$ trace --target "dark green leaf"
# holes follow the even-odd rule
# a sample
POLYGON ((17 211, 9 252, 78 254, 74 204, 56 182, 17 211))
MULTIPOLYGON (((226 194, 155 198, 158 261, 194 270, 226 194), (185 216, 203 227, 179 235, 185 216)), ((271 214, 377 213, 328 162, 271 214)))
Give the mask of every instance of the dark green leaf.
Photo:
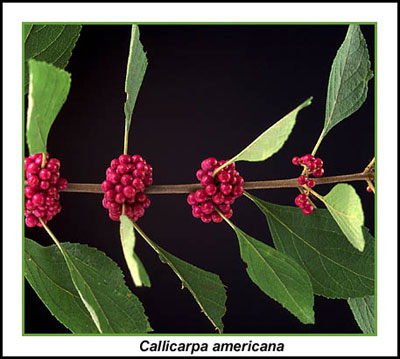
POLYGON ((341 183, 334 186, 330 192, 325 196, 323 197, 323 201, 329 211, 351 244, 360 251, 364 251, 365 242, 362 227, 364 223, 364 216, 361 201, 355 190, 350 184, 341 183))
POLYGON ((71 280, 69 272, 64 259, 60 251, 54 245, 49 247, 43 247, 26 237, 25 244, 25 253, 24 257, 25 267, 25 277, 42 301, 53 315, 63 324, 74 333, 78 333, 82 334, 89 333, 99 333, 87 310, 80 298, 71 280))
POLYGON ((121 215, 120 220, 120 230, 121 242, 126 263, 127 263, 131 276, 136 286, 141 286, 150 287, 151 283, 148 275, 142 263, 139 258, 134 251, 135 241, 135 236, 133 224, 131 220, 125 215, 121 215))
POLYGON ((325 122, 323 132, 323 137, 337 124, 358 110, 364 102, 367 96, 368 86, 368 82, 373 76, 367 46, 359 25, 350 25, 344 41, 339 49, 333 62, 330 74, 327 96, 325 122))
POLYGON ((275 245, 278 250, 292 257, 302 265, 309 275, 314 289, 314 293, 330 298, 338 298, 347 299, 351 297, 359 297, 373 294, 374 290, 374 239, 365 227, 363 229, 364 237, 366 241, 365 249, 362 253, 355 249, 348 241, 328 211, 324 209, 315 209, 311 215, 303 215, 300 209, 295 207, 277 205, 264 201, 246 193, 249 198, 257 205, 266 216, 275 245))
POLYGON ((304 324, 314 324, 314 310, 313 312, 314 299, 312 285, 307 273, 294 259, 257 240, 245 233, 228 221, 236 233, 239 241, 241 257, 247 265, 247 273, 254 283, 267 295, 278 302, 300 320, 304 324))
POLYGON ((143 51, 143 47, 139 39, 139 29, 137 25, 132 25, 130 45, 125 85, 125 91, 127 96, 124 108, 125 112, 125 127, 126 131, 129 131, 133 112, 136 101, 147 67, 147 60, 145 52, 143 51))
POLYGON ((354 317, 360 328, 364 334, 375 334, 375 309, 374 296, 366 296, 368 297, 356 298, 349 298, 348 301, 350 307, 353 313, 354 317))
MULTIPOLYGON (((59 247, 55 245, 44 247, 26 238, 25 244, 27 267, 26 276, 39 296, 58 319, 75 333, 85 329, 89 317, 99 332, 104 334, 117 333, 145 333, 151 330, 142 305, 136 296, 132 294, 125 284, 121 270, 114 262, 101 251, 78 243, 58 243, 59 247), (57 305, 61 301, 69 301, 67 312, 63 312, 57 305), (59 299, 60 292, 66 290, 71 293, 66 293, 59 299), (70 313, 77 307, 79 311, 75 314, 70 313), (77 298, 80 298, 83 304, 77 304, 77 298), (82 308, 86 308, 86 315, 82 314, 82 308), (79 322, 79 316, 82 316, 82 322, 79 322), (59 250, 64 258, 63 263, 59 250), (75 286, 75 292, 71 285, 75 286)), ((93 324, 87 329, 93 331, 93 324)))
POLYGON ((30 24, 25 25, 24 23, 23 28, 23 38, 24 44, 33 26, 34 25, 30 24))
POLYGON ((304 108, 310 105, 312 101, 312 96, 280 120, 270 127, 238 154, 232 158, 223 165, 215 170, 214 175, 221 169, 233 162, 242 161, 263 161, 270 157, 275 153, 279 151, 288 138, 295 124, 298 112, 304 108))
POLYGON ((223 284, 218 275, 201 269, 176 257, 163 249, 147 237, 147 235, 134 223, 135 228, 140 234, 159 255, 162 262, 169 265, 182 282, 182 286, 188 289, 193 296, 203 312, 218 331, 222 334, 223 328, 222 318, 226 310, 225 306, 226 298, 226 292, 223 284))
POLYGON ((28 111, 27 116, 27 128, 26 135, 30 154, 46 152, 47 140, 48 134, 53 123, 66 99, 69 92, 71 79, 69 73, 44 62, 38 62, 34 60, 29 60, 29 66, 30 78, 28 111))
POLYGON ((63 69, 67 65, 73 49, 80 34, 82 26, 80 25, 30 25, 28 24, 24 26, 26 36, 25 38, 25 94, 28 90, 29 75, 28 68, 28 60, 33 59, 49 63, 63 69))

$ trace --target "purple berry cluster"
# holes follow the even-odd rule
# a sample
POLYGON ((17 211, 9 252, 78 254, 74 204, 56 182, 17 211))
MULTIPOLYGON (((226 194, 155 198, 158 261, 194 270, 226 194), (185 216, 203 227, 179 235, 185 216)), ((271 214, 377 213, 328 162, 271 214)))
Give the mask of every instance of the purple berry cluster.
POLYGON ((213 172, 219 167, 223 165, 226 161, 218 161, 214 158, 210 157, 201 162, 201 168, 197 171, 196 176, 204 188, 188 195, 187 200, 188 204, 192 206, 192 213, 195 218, 199 218, 205 223, 210 223, 212 220, 215 224, 224 220, 216 210, 217 208, 228 219, 234 214, 230 206, 234 203, 235 199, 242 195, 244 191, 243 185, 244 181, 237 170, 235 170, 235 162, 221 169, 213 178, 213 172))
POLYGON ((112 160, 110 166, 106 171, 106 180, 102 183, 101 187, 104 192, 103 207, 109 210, 109 217, 115 221, 119 221, 124 207, 124 214, 135 222, 144 215, 145 209, 150 206, 150 200, 144 192, 146 187, 150 186, 153 181, 152 176, 153 168, 139 155, 130 156, 122 153, 119 157, 112 160))
POLYGON ((308 188, 313 188, 315 185, 315 181, 309 178, 311 173, 314 177, 319 177, 323 176, 324 172, 323 165, 323 161, 319 158, 315 158, 312 154, 307 154, 301 157, 296 157, 298 156, 292 158, 292 165, 303 166, 305 170, 305 174, 299 176, 298 181, 299 185, 305 188, 306 193, 302 193, 295 198, 295 204, 302 209, 302 212, 306 215, 313 213, 313 207, 309 201, 308 194, 308 188))
POLYGON ((47 152, 46 159, 43 164, 43 155, 39 153, 24 158, 25 180, 25 222, 28 227, 42 227, 39 217, 45 224, 52 219, 55 215, 61 211, 59 190, 65 190, 68 186, 68 181, 64 178, 60 178, 60 161, 55 158, 50 158, 47 152))

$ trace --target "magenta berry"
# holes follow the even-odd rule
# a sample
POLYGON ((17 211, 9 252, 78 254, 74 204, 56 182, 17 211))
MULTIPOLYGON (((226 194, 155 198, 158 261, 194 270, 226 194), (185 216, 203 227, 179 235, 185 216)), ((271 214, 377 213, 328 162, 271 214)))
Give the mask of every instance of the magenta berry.
POLYGON ((308 180, 307 176, 303 175, 301 175, 298 177, 298 181, 299 185, 302 185, 306 184, 306 183, 308 180))
POLYGON ((313 175, 316 177, 322 177, 324 173, 324 169, 323 168, 319 168, 313 171, 313 175))
POLYGON ((39 153, 30 156, 24 160, 25 174, 25 182, 26 186, 24 191, 25 195, 25 209, 26 225, 30 227, 42 227, 42 223, 38 221, 38 217, 45 223, 52 219, 55 215, 61 211, 61 207, 59 203, 60 196, 57 190, 64 190, 68 187, 68 182, 65 178, 60 178, 60 160, 53 158, 49 158, 48 152, 46 155, 46 160, 43 164, 43 155, 39 153), (41 168, 42 164, 45 167, 41 168))
POLYGON ((115 221, 119 221, 122 213, 123 213, 134 222, 144 215, 145 209, 149 207, 151 202, 144 192, 146 187, 152 185, 152 167, 139 155, 128 156, 127 154, 123 154, 111 161, 110 166, 106 171, 106 178, 101 187, 104 192, 103 207, 109 210, 109 218, 115 221))
POLYGON ((314 162, 314 163, 317 169, 318 168, 322 168, 323 166, 323 160, 322 162, 321 158, 316 158, 314 162))
POLYGON ((292 158, 292 164, 295 165, 300 165, 300 158, 296 156, 292 158))
POLYGON ((192 213, 195 218, 200 218, 205 224, 210 222, 219 223, 224 219, 218 212, 219 211, 229 218, 234 214, 230 206, 234 203, 235 199, 243 194, 244 190, 244 181, 237 170, 235 170, 235 164, 233 163, 219 170, 217 174, 213 177, 214 171, 226 163, 226 161, 218 161, 213 157, 209 157, 201 162, 201 169, 197 170, 196 177, 204 188, 191 193, 187 198, 188 204, 192 206, 192 213))
POLYGON ((313 206, 309 204, 307 204, 307 206, 306 204, 302 210, 303 214, 307 215, 312 213, 313 211, 313 206))
POLYGON ((313 188, 315 185, 315 181, 312 179, 311 179, 307 181, 306 186, 310 188, 313 188))

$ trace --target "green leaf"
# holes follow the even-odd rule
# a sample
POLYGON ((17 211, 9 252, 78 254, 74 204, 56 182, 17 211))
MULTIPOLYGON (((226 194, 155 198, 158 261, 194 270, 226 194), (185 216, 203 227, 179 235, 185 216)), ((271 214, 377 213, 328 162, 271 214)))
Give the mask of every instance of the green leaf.
POLYGON ((238 154, 232 158, 220 167, 215 170, 214 175, 221 169, 233 162, 242 161, 263 161, 270 157, 275 153, 279 151, 288 138, 295 124, 298 112, 304 108, 310 105, 312 101, 312 96, 280 120, 270 127, 238 154))
POLYGON ((296 207, 276 205, 262 200, 246 193, 246 196, 252 200, 266 216, 274 243, 278 250, 294 258, 308 273, 314 289, 314 293, 329 298, 337 298, 346 299, 374 294, 374 239, 365 227, 363 228, 366 244, 364 251, 360 252, 350 244, 328 211, 324 209, 315 209, 311 215, 305 215, 296 207))
POLYGON ((53 123, 68 95, 71 81, 69 73, 44 62, 38 62, 30 59, 29 64, 30 79, 29 84, 29 98, 27 118, 27 128, 26 135, 30 154, 46 152, 47 140, 48 134, 53 123))
POLYGON ((327 95, 325 122, 322 137, 326 135, 334 126, 358 110, 364 102, 367 96, 368 86, 368 82, 373 76, 367 46, 359 25, 350 25, 344 41, 339 49, 333 62, 330 74, 327 95))
POLYGON ((267 295, 278 302, 300 320, 304 324, 314 324, 314 310, 313 312, 314 299, 312 285, 309 277, 305 270, 292 258, 257 240, 245 233, 228 221, 230 225, 236 233, 239 241, 241 257, 247 265, 247 272, 252 281, 267 295))
POLYGON ((121 215, 120 220, 120 230, 121 242, 125 259, 129 269, 130 273, 135 285, 140 287, 141 286, 150 287, 151 283, 148 275, 142 263, 139 258, 134 251, 135 241, 135 236, 133 224, 131 220, 125 215, 121 215))
POLYGON ((350 307, 353 313, 354 317, 360 328, 364 334, 375 334, 375 309, 374 296, 366 296, 368 297, 356 298, 349 298, 348 301, 350 307))
POLYGON ((362 227, 364 223, 364 216, 361 201, 354 188, 348 184, 342 183, 334 186, 330 192, 325 196, 323 197, 323 201, 329 211, 351 244, 360 251, 364 251, 365 243, 364 236, 362 231, 362 227))
POLYGON ((43 247, 26 237, 25 242, 25 253, 24 257, 25 269, 25 277, 42 301, 53 315, 63 324, 74 333, 99 333, 96 327, 78 294, 73 284, 67 267, 64 259, 60 251, 54 245, 49 247, 43 247))
POLYGON ((129 131, 132 115, 138 94, 145 74, 148 62, 142 45, 139 39, 139 29, 137 25, 132 25, 130 45, 125 84, 125 91, 127 96, 124 108, 125 114, 125 127, 126 131, 129 131))
POLYGON ((182 282, 182 287, 188 289, 200 307, 202 311, 218 331, 222 334, 223 328, 222 318, 226 310, 225 306, 226 298, 226 292, 223 284, 218 275, 204 270, 182 260, 163 249, 155 243, 134 223, 135 228, 139 233, 159 255, 161 262, 168 264, 182 282))
MULTIPOLYGON (((26 238, 25 246, 28 250, 26 261, 31 263, 35 268, 29 271, 32 267, 28 265, 27 277, 30 282, 40 297, 59 320, 72 330, 73 327, 79 329, 86 323, 88 314, 98 331, 104 334, 117 333, 145 333, 151 330, 142 305, 137 297, 133 295, 125 284, 122 272, 115 262, 114 262, 101 251, 78 243, 62 243, 56 242, 57 246, 44 247, 26 238), (57 307, 59 290, 63 291, 66 289, 71 292, 70 298, 77 302, 77 296, 81 299, 87 311, 83 324, 75 323, 76 317, 81 314, 83 305, 79 305, 80 311, 68 319, 69 312, 60 315, 61 308, 57 307), (58 252, 59 250, 64 258, 64 265, 58 252), (72 278, 64 283, 63 280, 68 277, 72 278), (71 279, 75 290, 72 292, 71 279), (55 285, 58 290, 53 291, 55 285)), ((66 294, 62 300, 67 300, 66 294)))
POLYGON ((30 33, 33 26, 34 25, 30 24, 25 25, 24 23, 23 28, 23 38, 24 44, 27 38, 30 33))
POLYGON ((79 37, 82 26, 80 25, 38 25, 26 24, 24 25, 25 57, 25 94, 28 90, 29 75, 28 68, 28 60, 33 59, 46 62, 58 67, 64 69, 68 62, 74 48, 79 37))

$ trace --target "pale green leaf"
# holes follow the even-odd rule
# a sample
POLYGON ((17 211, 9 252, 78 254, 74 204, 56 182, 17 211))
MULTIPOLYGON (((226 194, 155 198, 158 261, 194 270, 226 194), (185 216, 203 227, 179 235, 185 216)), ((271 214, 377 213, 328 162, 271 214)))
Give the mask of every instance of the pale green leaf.
POLYGON ((366 296, 368 297, 354 298, 349 298, 348 301, 350 307, 353 313, 355 319, 360 328, 364 334, 375 334, 375 309, 374 296, 366 296))
POLYGON ((310 105, 312 101, 312 96, 280 120, 270 127, 239 153, 214 171, 214 174, 226 166, 233 162, 242 161, 264 161, 280 150, 288 138, 295 124, 298 112, 304 108, 310 105))
POLYGON ((132 221, 125 215, 121 215, 120 220, 120 230, 121 242, 126 263, 127 263, 131 276, 135 285, 139 287, 141 286, 150 287, 151 285, 149 277, 142 263, 137 255, 134 251, 135 241, 135 235, 132 221))
POLYGON ((197 267, 180 259, 163 249, 155 243, 134 223, 135 228, 140 234, 159 255, 162 262, 170 266, 174 272, 182 282, 182 287, 187 288, 195 299, 202 311, 218 331, 222 334, 223 328, 222 318, 225 314, 226 292, 223 284, 218 275, 204 270, 197 267))
POLYGON ((133 112, 136 101, 146 70, 148 62, 147 63, 147 58, 142 45, 139 39, 139 29, 137 25, 132 25, 130 45, 126 76, 125 85, 125 91, 127 96, 124 108, 125 114, 125 127, 126 131, 129 131, 133 112))
POLYGON ((80 25, 39 25, 25 24, 24 29, 25 35, 24 39, 25 43, 24 49, 25 55, 25 93, 28 93, 28 84, 29 80, 28 63, 28 59, 34 59, 38 61, 43 61, 52 64, 57 67, 64 69, 68 62, 74 48, 79 37, 82 26, 80 25))
POLYGON ((252 281, 267 295, 278 302, 285 308, 298 318, 304 324, 314 324, 314 310, 313 312, 314 299, 312 285, 307 273, 294 259, 257 240, 245 233, 228 221, 236 233, 239 241, 241 257, 247 265, 247 272, 252 281))
POLYGON ((96 331, 98 333, 145 333, 151 330, 142 305, 137 297, 131 293, 125 283, 122 272, 116 263, 99 250, 77 243, 58 243, 58 247, 54 245, 44 247, 27 238, 25 238, 25 247, 26 277, 44 303, 56 317, 60 321, 75 333, 87 333, 96 331))
POLYGON ((327 95, 326 110, 324 127, 322 137, 326 135, 334 126, 358 110, 364 102, 367 96, 368 86, 368 82, 373 76, 366 42, 360 29, 360 25, 350 25, 344 41, 339 49, 333 62, 330 74, 327 95))
POLYGON ((364 226, 363 231, 367 243, 363 252, 358 251, 350 244, 337 224, 328 211, 324 209, 315 209, 311 215, 304 215, 299 208, 273 204, 246 193, 246 196, 252 200, 266 216, 274 243, 278 250, 294 258, 307 272, 313 285, 314 293, 329 298, 340 298, 345 299, 370 295, 374 294, 374 239, 364 226))
POLYGON ((341 183, 334 186, 330 192, 325 196, 323 197, 323 201, 329 211, 351 244, 360 251, 364 251, 365 242, 362 230, 362 227, 364 223, 364 216, 361 201, 355 190, 350 184, 341 183))
POLYGON ((26 135, 30 154, 46 152, 47 140, 50 129, 54 121, 66 99, 69 92, 71 80, 69 73, 44 62, 40 62, 33 60, 29 60, 29 73, 30 77, 29 84, 29 91, 26 135))

